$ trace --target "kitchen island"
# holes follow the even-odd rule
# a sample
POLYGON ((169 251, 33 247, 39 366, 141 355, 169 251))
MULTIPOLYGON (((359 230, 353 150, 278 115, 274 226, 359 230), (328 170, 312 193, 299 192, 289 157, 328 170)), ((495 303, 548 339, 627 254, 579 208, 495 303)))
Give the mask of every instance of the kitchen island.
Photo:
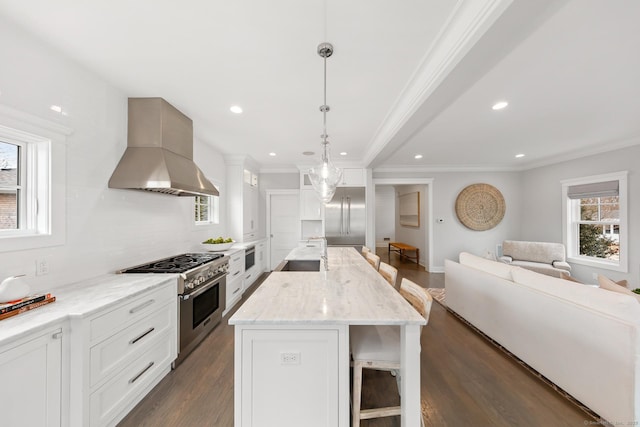
MULTIPOLYGON (((401 363, 402 427, 420 427, 420 326, 426 322, 364 259, 354 248, 330 247, 328 251, 328 271, 310 272, 291 271, 273 272, 228 321, 235 326, 235 426, 299 426, 348 427, 350 423, 349 398, 349 325, 399 325, 401 329, 401 363)), ((314 259, 306 247, 301 259, 314 259)), ((297 259, 295 250, 287 259, 297 259)), ((322 255, 318 249, 316 260, 322 255)))

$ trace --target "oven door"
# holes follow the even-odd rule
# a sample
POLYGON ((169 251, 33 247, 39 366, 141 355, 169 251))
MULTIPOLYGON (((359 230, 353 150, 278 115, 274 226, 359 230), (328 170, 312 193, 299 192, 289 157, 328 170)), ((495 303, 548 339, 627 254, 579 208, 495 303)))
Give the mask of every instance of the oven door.
POLYGON ((245 271, 249 270, 249 269, 255 265, 255 246, 252 246, 245 249, 245 271))
POLYGON ((178 363, 192 351, 222 319, 222 314, 225 304, 226 276, 222 276, 201 287, 191 294, 179 296, 179 326, 180 330, 178 363))

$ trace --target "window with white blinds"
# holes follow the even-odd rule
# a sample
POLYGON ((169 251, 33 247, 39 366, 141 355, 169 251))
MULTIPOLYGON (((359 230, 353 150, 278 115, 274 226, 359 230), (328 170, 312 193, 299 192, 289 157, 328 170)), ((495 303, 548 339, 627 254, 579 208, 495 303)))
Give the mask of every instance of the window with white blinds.
POLYGON ((568 257, 570 262, 595 266, 620 271, 627 271, 626 253, 627 247, 627 202, 626 198, 627 180, 626 172, 562 181, 564 203, 563 208, 565 242, 568 257))

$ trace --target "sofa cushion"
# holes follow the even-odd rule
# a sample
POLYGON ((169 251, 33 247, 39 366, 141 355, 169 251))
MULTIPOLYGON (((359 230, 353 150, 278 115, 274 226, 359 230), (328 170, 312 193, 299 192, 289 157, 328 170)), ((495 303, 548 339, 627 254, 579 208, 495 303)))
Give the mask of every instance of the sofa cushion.
POLYGON ((598 274, 597 279, 601 289, 605 289, 609 291, 615 292, 631 296, 635 298, 640 302, 640 295, 637 294, 626 288, 626 282, 624 286, 606 277, 598 274))
POLYGON ((555 268, 564 270, 569 271, 571 270, 571 265, 564 261, 553 261, 552 265, 555 267, 555 268))
POLYGON ((562 274, 565 270, 556 269, 550 264, 528 261, 515 260, 510 265, 520 267, 542 274, 548 275, 553 277, 560 278, 562 274))
POLYGON ((621 319, 636 323, 640 322, 640 304, 636 298, 616 292, 611 292, 606 290, 540 274, 525 269, 513 268, 512 273, 513 281, 520 284, 591 309, 621 319))
POLYGON ((538 262, 550 264, 554 261, 565 261, 565 250, 564 245, 559 243, 539 242, 515 241, 505 240, 503 243, 503 254, 511 257, 515 260, 521 260, 538 262))
POLYGON ((477 269, 510 281, 512 280, 511 271, 512 267, 506 264, 476 256, 472 254, 464 252, 460 252, 459 259, 460 264, 477 269))

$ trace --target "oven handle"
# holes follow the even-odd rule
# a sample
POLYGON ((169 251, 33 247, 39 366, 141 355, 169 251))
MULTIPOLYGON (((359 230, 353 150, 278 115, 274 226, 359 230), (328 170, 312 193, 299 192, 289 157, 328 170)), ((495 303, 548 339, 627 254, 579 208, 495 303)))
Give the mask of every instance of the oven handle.
POLYGON ((245 256, 248 255, 255 253, 255 246, 250 246, 245 249, 245 256))
POLYGON ((194 292, 189 294, 179 295, 180 299, 184 301, 185 301, 193 297, 196 297, 204 292, 208 290, 217 284, 219 284, 221 280, 221 278, 217 278, 207 285, 198 289, 198 290, 194 292))

